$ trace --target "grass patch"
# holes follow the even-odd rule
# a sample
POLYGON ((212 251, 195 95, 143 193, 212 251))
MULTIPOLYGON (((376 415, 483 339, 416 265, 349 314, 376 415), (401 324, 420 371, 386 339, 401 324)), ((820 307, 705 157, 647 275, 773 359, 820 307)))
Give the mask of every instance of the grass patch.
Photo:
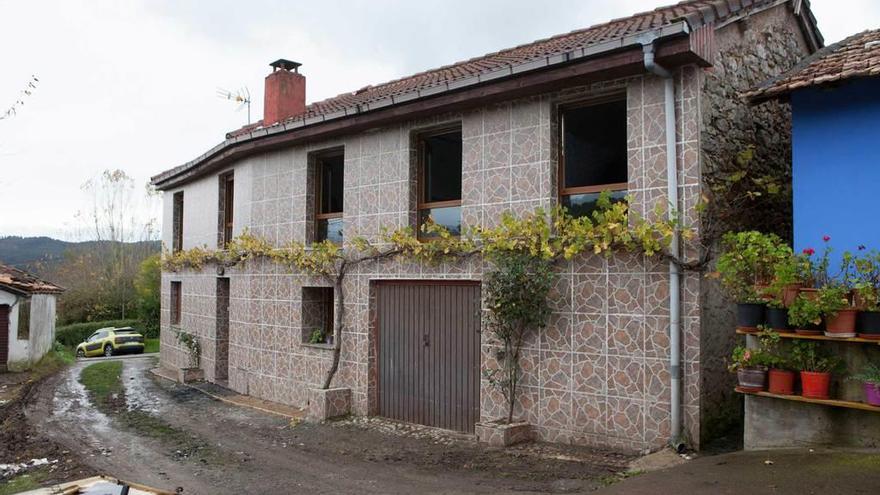
POLYGON ((160 346, 158 337, 155 339, 145 339, 144 344, 145 344, 144 351, 146 353, 152 353, 159 352, 159 348, 160 346))
POLYGON ((645 472, 641 470, 630 470, 600 477, 598 480, 601 484, 605 486, 609 486, 613 484, 627 479, 633 477, 640 475, 645 472))
POLYGON ((4 482, 0 483, 0 495, 11 495, 26 491, 37 489, 41 487, 43 482, 47 477, 46 471, 42 469, 38 469, 26 473, 20 474, 11 478, 4 482))
POLYGON ((123 390, 121 379, 122 362, 118 361, 105 361, 90 365, 83 369, 80 376, 80 381, 83 385, 93 397, 100 410, 114 409, 111 401, 122 394, 123 390))

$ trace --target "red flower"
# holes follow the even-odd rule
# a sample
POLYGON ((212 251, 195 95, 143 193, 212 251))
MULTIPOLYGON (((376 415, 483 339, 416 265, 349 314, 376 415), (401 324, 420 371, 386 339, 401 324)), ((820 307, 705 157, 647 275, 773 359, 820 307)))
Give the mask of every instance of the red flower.
POLYGON ((805 248, 804 250, 803 248, 803 253, 809 256, 812 256, 815 252, 816 251, 812 248, 805 248))
POLYGON ((830 241, 831 237, 827 235, 826 235, 824 236, 823 237, 823 241, 827 242, 830 241))

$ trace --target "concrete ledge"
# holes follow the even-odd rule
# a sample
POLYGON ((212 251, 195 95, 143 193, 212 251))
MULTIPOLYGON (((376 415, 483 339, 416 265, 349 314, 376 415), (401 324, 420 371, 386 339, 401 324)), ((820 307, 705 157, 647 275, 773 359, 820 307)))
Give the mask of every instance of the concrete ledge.
POLYGON ((519 443, 533 440, 534 434, 532 427, 528 422, 516 421, 512 423, 505 423, 500 420, 495 421, 477 423, 475 426, 475 434, 479 442, 498 447, 505 447, 519 443))
POLYGON ((309 397, 307 413, 307 420, 318 422, 349 414, 351 407, 351 390, 348 388, 332 388, 330 389, 309 389, 309 397))
POLYGON ((204 381, 204 370, 199 368, 180 368, 178 371, 178 381, 181 383, 190 383, 200 381, 204 381))

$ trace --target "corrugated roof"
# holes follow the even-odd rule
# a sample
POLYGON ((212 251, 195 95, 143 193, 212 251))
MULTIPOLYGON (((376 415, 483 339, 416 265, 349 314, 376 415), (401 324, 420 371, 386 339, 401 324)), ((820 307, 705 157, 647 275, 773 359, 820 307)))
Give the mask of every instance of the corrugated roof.
POLYGON ((787 72, 763 83, 745 95, 754 102, 783 97, 794 91, 814 86, 829 84, 854 78, 880 76, 880 29, 865 31, 818 51, 787 72))
POLYGON ((55 294, 63 292, 65 289, 50 282, 41 279, 24 271, 5 265, 0 264, 0 289, 6 288, 14 292, 29 294, 46 293, 55 294))

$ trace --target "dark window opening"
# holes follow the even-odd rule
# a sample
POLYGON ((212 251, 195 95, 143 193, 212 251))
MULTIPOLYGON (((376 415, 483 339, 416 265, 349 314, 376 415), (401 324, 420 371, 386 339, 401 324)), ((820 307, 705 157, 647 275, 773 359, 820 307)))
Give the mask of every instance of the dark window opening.
POLYGON ((613 200, 623 200, 628 186, 627 125, 626 101, 622 99, 561 109, 561 116, 560 197, 561 202, 573 216, 589 215, 595 208, 600 192, 611 191, 613 200))
POLYGON ((334 289, 330 287, 302 287, 302 342, 310 344, 333 344, 334 314, 334 289))
POLYGON ((182 293, 181 286, 181 282, 177 281, 173 281, 171 284, 171 302, 170 306, 171 320, 171 325, 179 325, 181 322, 182 293))
POLYGON ((183 191, 180 191, 173 194, 172 231, 172 252, 178 252, 183 250, 183 218, 184 200, 183 191))
POLYGON ((31 312, 31 304, 30 300, 24 300, 19 303, 17 338, 20 340, 29 340, 31 312))
POLYGON ((225 249, 228 243, 232 240, 233 234, 234 193, 234 172, 229 172, 220 176, 219 181, 219 215, 218 248, 225 249))
POLYGON ((316 183, 317 187, 316 196, 316 241, 330 240, 335 243, 342 243, 343 237, 342 229, 344 182, 344 155, 340 152, 319 155, 316 159, 316 183))
POLYGON ((422 135, 419 139, 419 194, 418 213, 419 229, 429 218, 439 225, 446 227, 453 235, 461 235, 462 139, 461 129, 447 130, 422 135))

